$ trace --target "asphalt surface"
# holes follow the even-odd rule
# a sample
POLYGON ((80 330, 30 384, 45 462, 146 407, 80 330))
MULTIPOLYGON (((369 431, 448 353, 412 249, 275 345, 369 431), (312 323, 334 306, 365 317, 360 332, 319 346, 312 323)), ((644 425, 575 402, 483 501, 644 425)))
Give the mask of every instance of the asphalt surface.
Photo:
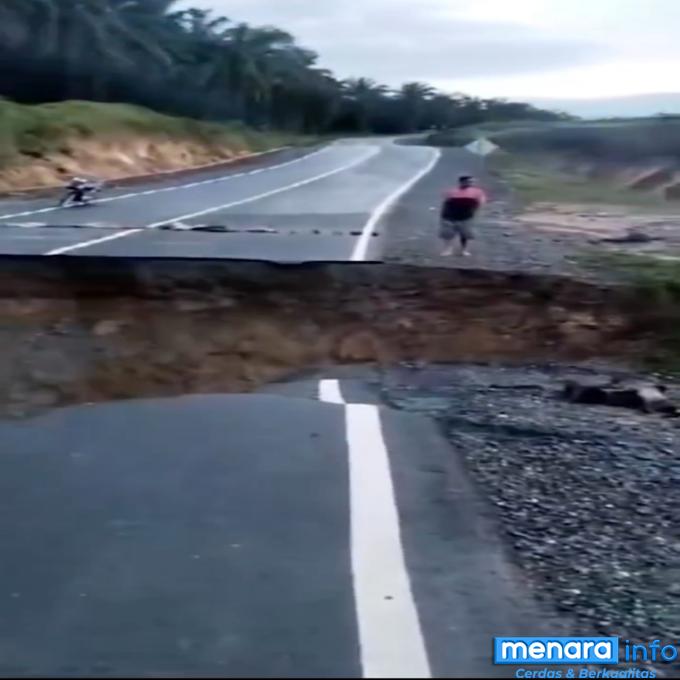
POLYGON ((132 187, 105 190, 99 201, 88 207, 55 209, 55 198, 0 200, 0 254, 60 254, 138 257, 207 257, 285 261, 338 261, 380 259, 382 251, 381 217, 400 193, 435 165, 438 152, 427 147, 397 145, 390 140, 368 139, 346 140, 314 149, 290 150, 259 158, 243 166, 171 177, 132 187), (190 231, 195 226, 220 226, 231 231, 224 233, 190 231))
POLYGON ((492 635, 541 634, 540 618, 481 522, 476 497, 452 459, 448 443, 429 419, 378 407, 372 387, 359 380, 322 381, 310 379, 271 387, 270 394, 186 397, 67 408, 28 421, 0 423, 3 453, 0 457, 0 602, 0 676, 67 677, 512 677, 512 669, 490 665, 492 635), (390 526, 389 502, 395 505, 395 526, 390 526), (380 470, 381 446, 386 451, 386 470, 380 470), (370 429, 373 416, 380 425, 378 434, 370 429), (335 394, 348 403, 333 403, 335 394))
MULTIPOLYGON (((491 665, 493 635, 545 635, 544 618, 509 565, 449 444, 430 419, 384 408, 373 385, 360 377, 330 378, 325 374, 272 386, 255 395, 216 395, 77 406, 22 421, 0 423, 0 603, 0 677, 513 677, 514 669, 491 665)), ((319 149, 285 151, 230 170, 210 171, 107 191, 100 202, 89 208, 54 210, 53 199, 0 201, 0 254, 264 259, 284 262, 381 259, 385 242, 385 216, 440 160, 434 149, 370 139, 336 143, 319 149), (230 232, 192 231, 198 225, 221 226, 230 232)))

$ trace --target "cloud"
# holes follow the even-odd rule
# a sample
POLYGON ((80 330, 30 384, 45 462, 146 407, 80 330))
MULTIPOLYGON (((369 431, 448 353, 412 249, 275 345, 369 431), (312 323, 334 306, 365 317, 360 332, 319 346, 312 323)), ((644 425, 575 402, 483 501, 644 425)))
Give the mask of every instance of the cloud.
POLYGON ((393 85, 410 80, 441 81, 546 72, 570 66, 597 62, 610 56, 611 48, 592 40, 566 36, 513 21, 475 20, 465 16, 466 3, 454 0, 344 0, 188 0, 184 3, 209 7, 235 21, 279 26, 293 33, 302 44, 318 51, 322 65, 332 69, 340 77, 363 75, 393 85))

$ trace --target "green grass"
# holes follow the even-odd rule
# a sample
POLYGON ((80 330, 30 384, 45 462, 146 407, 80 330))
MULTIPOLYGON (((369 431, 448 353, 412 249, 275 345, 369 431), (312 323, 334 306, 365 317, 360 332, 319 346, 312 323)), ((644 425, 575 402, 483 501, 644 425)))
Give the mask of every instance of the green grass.
POLYGON ((441 146, 463 146, 480 137, 494 138, 504 132, 519 130, 529 130, 540 129, 544 127, 553 127, 560 124, 553 122, 529 121, 516 120, 518 121, 490 122, 477 125, 471 125, 433 133, 427 138, 430 144, 441 146))
POLYGON ((654 256, 641 254, 615 253, 597 253, 584 259, 584 263, 605 267, 616 273, 640 290, 644 291, 652 304, 671 304, 680 306, 680 260, 672 260, 660 259, 654 256))
POLYGON ((630 168, 680 167, 680 117, 664 117, 594 121, 571 121, 551 122, 517 121, 464 127, 431 135, 430 142, 439 145, 462 146, 480 136, 491 138, 502 150, 490 158, 490 167, 503 174, 524 201, 558 201, 603 204, 619 204, 650 208, 664 206, 665 210, 679 208, 652 193, 628 190, 615 184, 621 169, 630 168))
POLYGON ((97 137, 130 135, 149 136, 165 136, 177 139, 194 140, 209 146, 230 148, 236 151, 258 151, 282 145, 304 141, 287 135, 254 131, 239 123, 212 123, 164 115, 139 107, 123 104, 107 104, 79 101, 37 105, 23 105, 0 99, 0 164, 8 165, 21 156, 43 157, 58 151, 67 141, 97 137))
POLYGON ((641 119, 632 121, 563 123, 540 126, 507 128, 492 134, 494 141, 507 151, 526 153, 550 153, 576 156, 601 162, 622 163, 636 163, 663 158, 680 160, 680 121, 672 119, 641 119))
POLYGON ((632 307, 641 310, 646 318, 652 317, 651 327, 659 351, 648 358, 649 367, 680 373, 680 261, 659 259, 652 256, 617 253, 598 253, 581 258, 581 264, 586 267, 599 270, 605 269, 627 284, 633 293, 632 307))
POLYGON ((629 190, 610 181, 560 169, 554 157, 537 154, 528 155, 499 152, 490 157, 487 164, 490 170, 507 181, 520 201, 526 205, 538 202, 556 202, 599 205, 627 205, 643 211, 661 209, 665 212, 680 210, 680 205, 668 202, 654 194, 629 190))
POLYGON ((590 121, 567 121, 553 122, 519 121, 492 123, 463 127, 433 134, 430 139, 433 144, 457 146, 466 143, 480 136, 487 136, 507 151, 521 153, 552 153, 576 155, 601 161, 626 162, 660 158, 670 158, 680 160, 680 117, 663 117, 590 121))

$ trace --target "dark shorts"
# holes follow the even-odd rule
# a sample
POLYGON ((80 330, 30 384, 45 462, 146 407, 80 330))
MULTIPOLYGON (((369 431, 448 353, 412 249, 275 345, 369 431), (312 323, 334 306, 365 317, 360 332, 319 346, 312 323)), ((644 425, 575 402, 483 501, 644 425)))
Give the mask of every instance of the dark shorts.
POLYGON ((439 237, 445 241, 450 241, 457 237, 463 238, 470 240, 474 238, 472 219, 454 221, 442 219, 440 223, 439 237))

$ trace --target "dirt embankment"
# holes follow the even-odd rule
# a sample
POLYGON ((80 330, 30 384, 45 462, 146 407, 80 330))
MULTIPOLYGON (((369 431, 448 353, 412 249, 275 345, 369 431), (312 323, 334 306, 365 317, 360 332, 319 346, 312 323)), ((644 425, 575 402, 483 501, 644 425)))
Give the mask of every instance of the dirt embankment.
POLYGON ((233 160, 251 153, 248 149, 236 149, 225 146, 205 144, 190 140, 180 140, 162 136, 122 136, 92 139, 73 138, 64 142, 58 151, 39 157, 25 156, 0 171, 0 191, 4 192, 61 186, 66 178, 74 176, 89 176, 107 180, 112 180, 186 169, 233 160))
POLYGON ((255 152, 282 146, 294 140, 289 136, 254 131, 239 124, 222 124, 172 117, 134 106, 88 102, 70 102, 31 106, 0 100, 0 191, 4 192, 62 185, 65 178, 77 175, 92 176, 107 180, 179 170, 231 160, 255 152))
POLYGON ((190 393, 244 391, 300 370, 337 363, 377 362, 386 365, 401 361, 576 360, 597 357, 636 359, 654 350, 654 330, 664 319, 650 309, 632 314, 637 305, 625 291, 557 278, 386 265, 325 265, 280 267, 259 263, 162 261, 138 262, 125 260, 10 258, 0 260, 0 319, 4 351, 0 365, 0 412, 18 414, 63 404, 138 397, 165 396, 190 393))

